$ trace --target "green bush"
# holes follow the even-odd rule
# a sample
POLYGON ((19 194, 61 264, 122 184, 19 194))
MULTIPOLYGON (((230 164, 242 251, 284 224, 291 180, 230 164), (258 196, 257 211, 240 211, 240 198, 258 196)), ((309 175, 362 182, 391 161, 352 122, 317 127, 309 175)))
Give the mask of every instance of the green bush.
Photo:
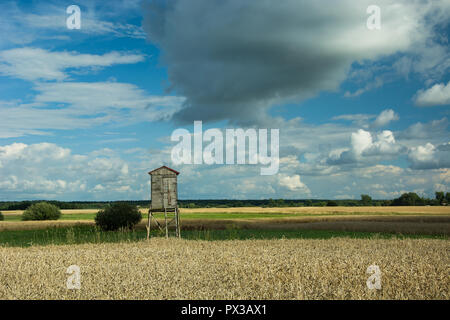
POLYGON ((0 221, 3 221, 4 219, 4 217, 1 211, 0 214, 0 221))
POLYGON ((111 231, 121 229, 132 229, 135 225, 141 221, 142 216, 137 206, 124 203, 114 203, 114 204, 103 209, 99 211, 96 215, 95 219, 96 225, 100 227, 103 231, 111 231))
POLYGON ((26 209, 22 215, 22 220, 26 221, 27 220, 56 220, 61 217, 61 213, 60 209, 56 206, 52 204, 45 202, 40 202, 31 205, 26 209))
POLYGON ((337 202, 333 200, 329 200, 326 204, 326 206, 338 206, 338 203, 337 202))

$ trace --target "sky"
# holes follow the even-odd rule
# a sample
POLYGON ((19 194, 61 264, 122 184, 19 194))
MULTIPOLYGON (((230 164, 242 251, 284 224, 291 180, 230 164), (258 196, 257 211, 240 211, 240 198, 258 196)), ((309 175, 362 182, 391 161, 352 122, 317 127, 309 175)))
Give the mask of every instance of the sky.
POLYGON ((450 113, 450 56, 449 43, 450 1, 333 0, 313 1, 180 0, 158 1, 121 0, 101 1, 0 1, 0 201, 43 199, 68 200, 150 200, 149 171, 164 165, 179 171, 179 199, 359 199, 361 194, 369 194, 375 199, 393 199, 405 192, 415 192, 422 196, 433 197, 435 191, 450 191, 450 138, 448 128, 450 113), (261 164, 174 164, 171 155, 176 142, 171 140, 172 133, 179 128, 193 132, 194 121, 202 121, 204 129, 279 129, 279 171, 272 175, 260 175, 261 164), (80 8, 80 28, 68 28, 67 19, 73 15, 65 10, 72 4, 80 8), (374 5, 379 8, 379 17, 368 7, 374 5))

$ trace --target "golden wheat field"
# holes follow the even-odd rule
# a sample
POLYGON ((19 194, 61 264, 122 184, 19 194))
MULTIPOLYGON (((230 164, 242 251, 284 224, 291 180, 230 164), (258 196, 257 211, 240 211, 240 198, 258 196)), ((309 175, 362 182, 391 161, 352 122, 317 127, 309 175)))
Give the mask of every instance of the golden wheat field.
POLYGON ((0 299, 449 299, 450 281, 449 274, 450 250, 446 240, 406 239, 359 239, 339 238, 327 240, 258 240, 202 241, 154 238, 149 241, 130 243, 74 245, 19 248, 0 247, 0 299), (66 289, 67 268, 71 265, 79 265, 81 272, 81 290, 66 289), (381 289, 368 289, 366 282, 371 274, 366 274, 368 266, 376 264, 381 270, 381 289))

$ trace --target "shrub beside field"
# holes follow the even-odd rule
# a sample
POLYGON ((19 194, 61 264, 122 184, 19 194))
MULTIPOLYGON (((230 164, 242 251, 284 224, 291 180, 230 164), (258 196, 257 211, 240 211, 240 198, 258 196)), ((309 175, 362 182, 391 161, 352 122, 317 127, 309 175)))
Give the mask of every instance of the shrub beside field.
POLYGON ((31 205, 26 209, 22 215, 22 221, 35 220, 56 220, 61 217, 61 213, 60 209, 56 206, 52 204, 44 202, 40 202, 31 205))
POLYGON ((114 203, 114 204, 103 209, 99 211, 95 217, 96 225, 105 231, 112 231, 122 229, 133 229, 135 225, 141 221, 142 215, 137 206, 126 203, 114 203))

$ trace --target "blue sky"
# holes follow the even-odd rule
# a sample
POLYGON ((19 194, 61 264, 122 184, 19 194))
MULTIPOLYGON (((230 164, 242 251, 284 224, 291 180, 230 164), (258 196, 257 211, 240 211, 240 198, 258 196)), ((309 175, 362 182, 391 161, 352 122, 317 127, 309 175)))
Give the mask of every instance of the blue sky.
POLYGON ((448 128, 450 97, 450 53, 448 44, 450 7, 447 1, 340 1, 318 6, 314 1, 289 0, 282 4, 275 2, 229 0, 218 3, 206 0, 180 1, 118 1, 1 1, 0 9, 0 200, 46 199, 87 200, 149 199, 149 171, 164 164, 181 171, 179 195, 181 199, 218 198, 243 199, 278 198, 359 198, 363 192, 379 199, 392 199, 409 190, 430 197, 437 191, 450 191, 450 142, 448 128), (261 176, 258 165, 174 165, 171 160, 171 133, 178 128, 193 130, 193 120, 202 120, 205 128, 280 128, 280 166, 277 175, 261 176), (68 30, 66 8, 74 3, 81 8, 81 29, 68 30), (381 8, 380 30, 369 30, 366 25, 368 6, 374 4, 381 8))

